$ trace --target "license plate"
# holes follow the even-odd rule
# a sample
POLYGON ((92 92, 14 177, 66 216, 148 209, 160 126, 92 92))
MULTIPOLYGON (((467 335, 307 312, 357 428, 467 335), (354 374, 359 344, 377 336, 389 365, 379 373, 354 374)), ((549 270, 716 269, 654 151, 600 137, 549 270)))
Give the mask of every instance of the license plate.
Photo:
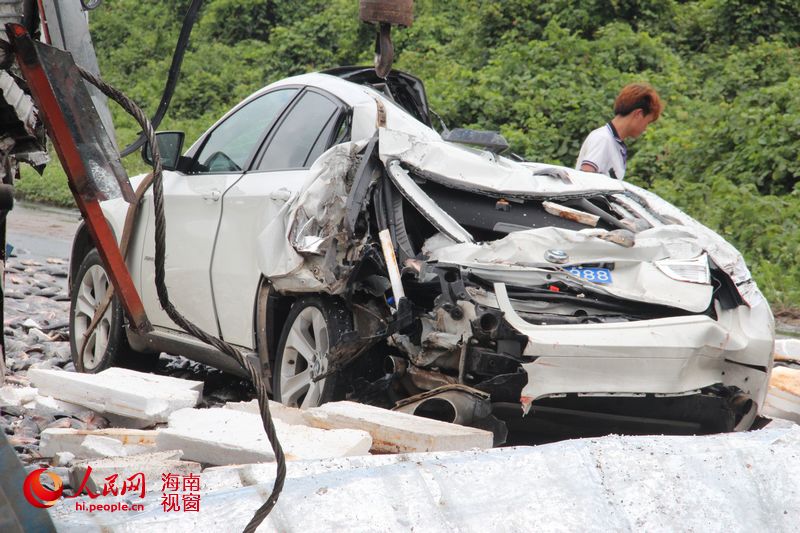
POLYGON ((589 282, 604 284, 611 284, 612 282, 611 271, 606 268, 582 267, 573 267, 566 270, 572 275, 589 282))

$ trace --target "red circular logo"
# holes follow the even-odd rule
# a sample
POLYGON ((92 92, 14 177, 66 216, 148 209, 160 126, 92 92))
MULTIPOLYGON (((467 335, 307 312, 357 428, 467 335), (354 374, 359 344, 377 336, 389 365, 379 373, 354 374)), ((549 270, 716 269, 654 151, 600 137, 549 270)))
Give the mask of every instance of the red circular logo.
POLYGON ((48 471, 44 467, 33 471, 27 476, 23 484, 23 492, 25 497, 30 504, 39 508, 47 508, 53 506, 59 499, 63 491, 63 483, 61 479, 57 474, 48 471), (51 478, 55 489, 51 490, 43 486, 40 478, 43 473, 51 478))

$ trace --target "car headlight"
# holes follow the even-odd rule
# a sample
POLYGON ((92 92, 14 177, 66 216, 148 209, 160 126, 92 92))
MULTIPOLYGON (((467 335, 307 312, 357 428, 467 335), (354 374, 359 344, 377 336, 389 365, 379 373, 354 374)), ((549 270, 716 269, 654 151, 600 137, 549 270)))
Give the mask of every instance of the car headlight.
POLYGON ((703 254, 692 260, 664 260, 655 262, 656 267, 666 275, 674 280, 708 285, 710 284, 710 272, 707 255, 703 254))

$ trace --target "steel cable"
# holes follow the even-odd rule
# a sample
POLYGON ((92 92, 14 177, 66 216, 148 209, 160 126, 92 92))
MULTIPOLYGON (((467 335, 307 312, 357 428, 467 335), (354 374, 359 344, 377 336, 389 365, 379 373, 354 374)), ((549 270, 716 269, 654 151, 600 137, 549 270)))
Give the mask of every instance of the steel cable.
POLYGON ((164 205, 162 176, 163 168, 153 126, 138 105, 119 91, 88 71, 78 67, 81 75, 124 109, 136 119, 150 144, 153 162, 153 178, 152 182, 155 217, 155 283, 160 304, 171 320, 190 334, 234 359, 248 374, 256 389, 262 422, 275 456, 277 467, 272 493, 256 512, 243 531, 247 533, 255 531, 274 507, 284 486, 286 471, 285 455, 279 442, 269 408, 269 400, 267 391, 260 369, 255 368, 252 364, 238 349, 226 342, 205 332, 185 318, 173 305, 169 299, 165 278, 166 227, 164 205))
MULTIPOLYGON (((177 84, 183 60, 192 30, 204 0, 193 0, 185 14, 178 40, 174 51, 172 61, 168 73, 167 81, 158 107, 151 121, 154 128, 158 127, 164 117, 169 106, 177 84)), ((120 156, 125 157, 140 148, 147 139, 144 130, 136 140, 122 150, 120 156)))

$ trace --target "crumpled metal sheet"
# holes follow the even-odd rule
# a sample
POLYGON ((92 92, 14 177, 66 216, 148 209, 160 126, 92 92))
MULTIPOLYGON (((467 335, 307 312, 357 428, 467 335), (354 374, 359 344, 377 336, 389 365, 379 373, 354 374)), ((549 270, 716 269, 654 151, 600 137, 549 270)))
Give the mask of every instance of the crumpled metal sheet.
POLYGON ((46 150, 46 140, 43 126, 39 123, 37 110, 30 96, 24 92, 15 79, 9 72, 0 70, 0 158, 3 162, 0 166, 0 179, 8 172, 16 174, 16 161, 25 162, 36 168, 42 168, 49 160, 46 150))
MULTIPOLYGON (((695 259, 704 252, 691 229, 673 225, 654 228, 639 233, 633 246, 625 247, 598 237, 606 234, 605 230, 591 229, 576 231, 553 227, 546 227, 511 233, 499 240, 478 244, 452 244, 431 250, 431 259, 444 263, 461 265, 488 279, 513 284, 527 285, 530 278, 529 269, 554 268, 562 267, 545 260, 547 250, 556 249, 564 251, 569 257, 567 265, 590 263, 614 263, 613 284, 595 284, 575 278, 570 280, 576 284, 583 284, 593 292, 605 293, 619 298, 672 306, 699 313, 707 308, 712 294, 712 286, 686 283, 674 280, 659 272, 653 262, 669 258, 681 260, 695 259)), ((425 245, 431 249, 431 241, 425 245)))
MULTIPOLYGON (((705 251, 716 265, 732 278, 744 300, 753 307, 764 300, 739 252, 723 238, 659 197, 634 185, 597 174, 533 163, 520 163, 443 141, 417 138, 409 133, 380 128, 380 154, 384 162, 398 159, 428 179, 445 185, 493 194, 532 198, 553 198, 588 195, 597 193, 608 194, 632 193, 648 205, 638 209, 654 228, 636 233, 634 246, 628 248, 596 238, 608 233, 602 230, 583 230, 579 232, 549 228, 513 233, 502 239, 490 243, 449 246, 432 255, 449 263, 477 262, 515 265, 542 264, 542 247, 563 249, 570 253, 571 263, 625 260, 692 259, 705 251), (548 166, 567 173, 569 180, 558 179, 543 172, 548 166), (646 213, 647 209, 659 216, 646 213)), ((618 286, 603 288, 622 297, 654 301, 645 297, 653 288, 643 287, 621 295, 618 286)))
POLYGON ((335 146, 322 155, 310 169, 308 178, 300 191, 285 203, 275 218, 266 226, 257 239, 259 249, 258 263, 262 272, 279 292, 323 292, 337 295, 343 291, 348 272, 342 266, 350 244, 344 227, 347 197, 351 181, 346 178, 356 164, 356 155, 367 145, 365 140, 335 146))
POLYGON ((380 128, 380 155, 384 162, 397 158, 410 167, 422 171, 427 178, 442 184, 469 190, 482 191, 502 195, 531 197, 576 196, 602 192, 624 192, 621 182, 604 176, 556 166, 537 163, 519 163, 506 158, 444 141, 430 139, 424 140, 405 132, 380 128))
POLYGON ((623 182, 626 189, 637 195, 643 200, 647 202, 649 208, 661 215, 673 218, 680 222, 684 227, 692 231, 696 236, 696 242, 705 250, 716 265, 731 277, 743 299, 752 307, 765 301, 764 297, 758 288, 742 256, 735 247, 718 234, 656 195, 648 191, 626 182, 623 182))

